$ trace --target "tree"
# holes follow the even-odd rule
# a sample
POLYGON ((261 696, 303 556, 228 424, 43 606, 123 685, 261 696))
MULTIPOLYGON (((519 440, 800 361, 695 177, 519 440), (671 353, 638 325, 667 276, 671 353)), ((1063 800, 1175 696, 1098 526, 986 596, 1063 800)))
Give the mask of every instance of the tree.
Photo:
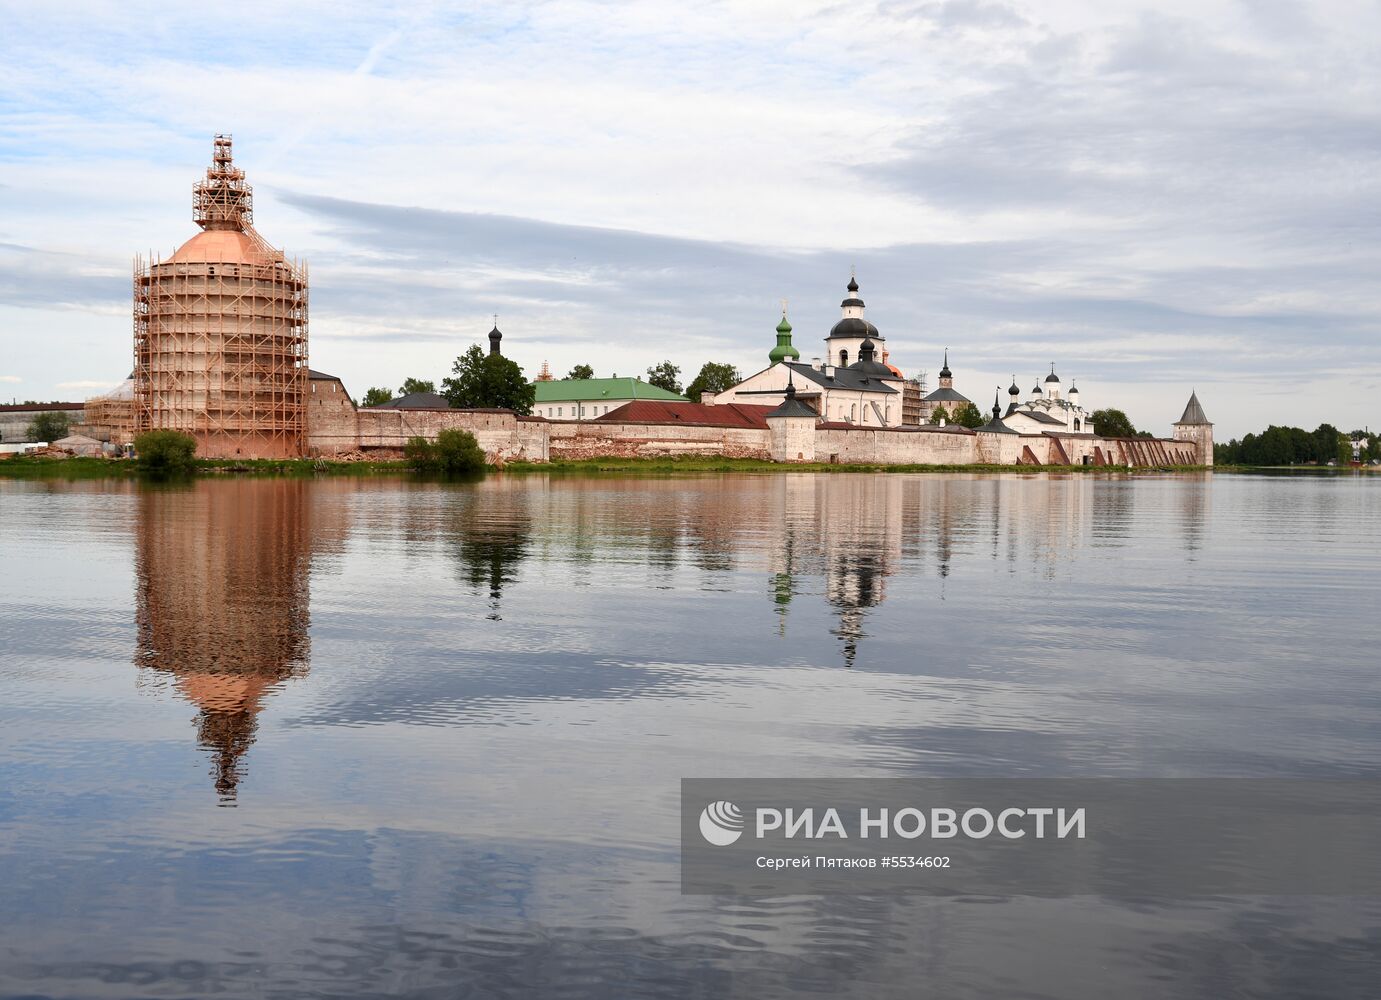
POLYGON ((570 371, 565 378, 569 379, 586 380, 594 378, 595 375, 593 367, 587 364, 576 364, 570 371))
POLYGON ((434 442, 419 436, 409 438, 404 447, 404 458, 415 471, 439 472, 445 474, 465 474, 479 472, 485 468, 485 455, 472 432, 456 429, 440 430, 434 442))
POLYGON ((685 393, 690 400, 699 403, 704 392, 717 393, 726 391, 742 380, 736 367, 730 364, 708 362, 703 365, 695 379, 686 387, 685 393))
POLYGON ((197 446, 196 440, 189 434, 172 430, 154 430, 142 433, 135 437, 134 446, 139 468, 143 471, 159 474, 184 473, 194 468, 194 458, 197 446))
POLYGON ((929 421, 930 425, 940 425, 942 422, 947 423, 951 422, 949 414, 944 406, 940 405, 932 412, 929 421))
POLYGON ((393 398, 393 394, 387 389, 375 387, 371 387, 365 393, 361 404, 366 407, 381 405, 388 402, 393 398))
POLYGON ((1125 412, 1114 408, 1106 408, 1093 411, 1089 418, 1099 436, 1108 437, 1134 437, 1139 435, 1125 412))
POLYGON ((530 414, 535 398, 535 386, 526 379, 520 366, 500 354, 488 354, 478 345, 472 345, 465 353, 457 358, 453 367, 453 377, 442 380, 442 393, 453 408, 506 408, 523 415, 530 414))
POLYGON ((982 426, 986 422, 983 416, 974 403, 966 402, 957 409, 953 417, 953 422, 967 428, 976 428, 982 426))
POLYGON ((405 396, 414 393, 433 393, 436 391, 434 381, 417 379, 409 377, 405 379, 399 390, 399 396, 405 396))
POLYGON ((648 383, 678 395, 683 391, 679 382, 680 368, 668 360, 647 369, 648 383))
POLYGON ((32 441, 49 443, 59 440, 67 435, 70 427, 70 419, 66 412, 56 411, 40 413, 36 416, 27 429, 27 437, 32 441))

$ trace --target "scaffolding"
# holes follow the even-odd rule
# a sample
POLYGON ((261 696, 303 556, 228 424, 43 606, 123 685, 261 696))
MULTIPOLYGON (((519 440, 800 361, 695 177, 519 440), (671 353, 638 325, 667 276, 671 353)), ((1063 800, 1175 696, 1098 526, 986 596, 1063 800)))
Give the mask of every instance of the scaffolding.
POLYGON ((306 443, 308 280, 306 267, 271 246, 252 226, 252 189, 233 162, 230 135, 217 135, 205 179, 194 186, 194 219, 203 230, 167 259, 135 259, 133 288, 135 429, 170 429, 189 433, 198 440, 198 454, 208 457, 283 458, 304 455, 306 443))

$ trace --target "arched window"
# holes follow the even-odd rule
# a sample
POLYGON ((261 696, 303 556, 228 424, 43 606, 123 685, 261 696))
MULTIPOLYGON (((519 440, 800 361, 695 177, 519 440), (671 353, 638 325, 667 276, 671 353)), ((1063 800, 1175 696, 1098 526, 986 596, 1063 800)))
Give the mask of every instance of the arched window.
POLYGON ((1076 418, 1074 422, 1074 430, 1077 432, 1081 429, 1081 424, 1080 420, 1076 418))
POLYGON ((848 351, 841 349, 839 353, 839 367, 847 367, 848 363, 848 351))
POLYGON ((849 421, 852 423, 856 422, 857 416, 857 404, 851 404, 850 409, 849 421))

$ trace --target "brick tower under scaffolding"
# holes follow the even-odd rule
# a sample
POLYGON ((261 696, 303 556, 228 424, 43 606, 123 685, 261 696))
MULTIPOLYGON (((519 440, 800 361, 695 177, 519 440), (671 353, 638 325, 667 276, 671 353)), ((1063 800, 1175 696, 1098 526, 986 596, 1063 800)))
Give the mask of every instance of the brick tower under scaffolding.
POLYGON ((173 429, 195 436, 200 457, 284 458, 301 456, 305 452, 308 373, 308 285, 306 268, 274 248, 253 229, 252 189, 233 162, 231 135, 215 135, 212 164, 204 180, 194 185, 194 219, 202 230, 166 260, 137 258, 134 273, 134 413, 136 430, 173 429))

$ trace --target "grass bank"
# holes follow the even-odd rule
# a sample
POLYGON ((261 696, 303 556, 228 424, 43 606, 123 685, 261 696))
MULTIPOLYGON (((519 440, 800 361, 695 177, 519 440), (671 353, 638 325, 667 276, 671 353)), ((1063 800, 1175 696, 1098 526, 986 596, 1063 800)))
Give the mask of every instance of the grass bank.
POLYGON ((908 465, 805 463, 778 463, 767 460, 705 456, 678 456, 674 457, 623 458, 614 457, 573 460, 553 460, 547 463, 511 462, 504 466, 504 472, 588 473, 605 474, 702 472, 759 472, 783 473, 804 472, 849 473, 899 472, 908 473, 1050 473, 1152 473, 1202 471, 1198 466, 1171 466, 1131 470, 1119 467, 1074 465, 1068 466, 1025 466, 978 464, 940 465, 908 465))

